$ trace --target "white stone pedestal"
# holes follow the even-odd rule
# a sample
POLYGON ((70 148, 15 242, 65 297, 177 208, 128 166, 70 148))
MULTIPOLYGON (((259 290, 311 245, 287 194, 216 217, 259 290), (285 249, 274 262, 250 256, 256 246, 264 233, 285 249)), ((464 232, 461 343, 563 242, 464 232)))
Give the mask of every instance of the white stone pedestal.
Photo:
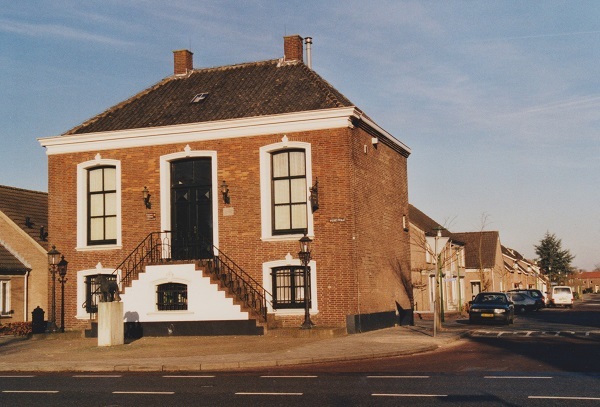
POLYGON ((124 344, 123 302, 98 302, 98 346, 111 346, 124 344))

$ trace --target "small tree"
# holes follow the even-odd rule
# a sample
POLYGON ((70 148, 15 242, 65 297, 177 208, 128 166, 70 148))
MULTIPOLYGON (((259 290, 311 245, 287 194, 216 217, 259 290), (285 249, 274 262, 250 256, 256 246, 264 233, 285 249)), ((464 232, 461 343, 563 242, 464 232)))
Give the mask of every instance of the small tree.
POLYGON ((535 250, 538 257, 538 263, 545 275, 549 277, 551 281, 560 281, 563 277, 565 278, 574 271, 571 263, 575 256, 571 254, 569 250, 562 248, 562 241, 553 234, 546 232, 545 236, 540 242, 540 244, 535 246, 535 250))

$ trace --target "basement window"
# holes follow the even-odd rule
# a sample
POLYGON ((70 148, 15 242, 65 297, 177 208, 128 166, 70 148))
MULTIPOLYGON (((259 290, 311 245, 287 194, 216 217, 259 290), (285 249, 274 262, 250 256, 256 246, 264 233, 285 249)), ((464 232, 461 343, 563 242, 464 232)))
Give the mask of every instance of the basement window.
POLYGON ((200 93, 195 95, 190 102, 192 104, 200 103, 208 97, 209 93, 205 92, 207 93, 200 93))

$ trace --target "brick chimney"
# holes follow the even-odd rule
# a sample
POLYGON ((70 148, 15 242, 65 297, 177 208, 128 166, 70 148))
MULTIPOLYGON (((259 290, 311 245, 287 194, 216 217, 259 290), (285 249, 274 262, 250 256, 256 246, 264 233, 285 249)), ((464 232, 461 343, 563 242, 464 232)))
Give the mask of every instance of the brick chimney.
POLYGON ((284 36, 284 60, 287 62, 294 61, 298 61, 303 62, 303 38, 298 35, 293 35, 289 36, 284 36))
POLYGON ((189 71, 193 70, 193 53, 188 50, 179 50, 173 51, 174 57, 174 75, 185 75, 189 71))

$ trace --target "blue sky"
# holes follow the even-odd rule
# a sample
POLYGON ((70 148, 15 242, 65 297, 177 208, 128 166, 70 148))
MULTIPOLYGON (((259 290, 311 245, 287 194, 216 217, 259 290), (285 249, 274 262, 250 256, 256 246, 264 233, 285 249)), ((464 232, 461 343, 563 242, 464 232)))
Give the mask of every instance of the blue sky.
POLYGON ((413 150, 409 162, 409 191, 411 203, 453 231, 499 230, 502 243, 534 259, 534 248, 548 231, 555 234, 575 256, 574 265, 588 270, 600 263, 600 187, 600 2, 594 1, 285 1, 112 1, 0 1, 0 185, 47 191, 47 159, 36 138, 57 135, 172 74, 172 50, 187 48, 194 52, 194 66, 200 68, 282 57, 283 35, 313 36, 313 68, 377 122, 413 150))

